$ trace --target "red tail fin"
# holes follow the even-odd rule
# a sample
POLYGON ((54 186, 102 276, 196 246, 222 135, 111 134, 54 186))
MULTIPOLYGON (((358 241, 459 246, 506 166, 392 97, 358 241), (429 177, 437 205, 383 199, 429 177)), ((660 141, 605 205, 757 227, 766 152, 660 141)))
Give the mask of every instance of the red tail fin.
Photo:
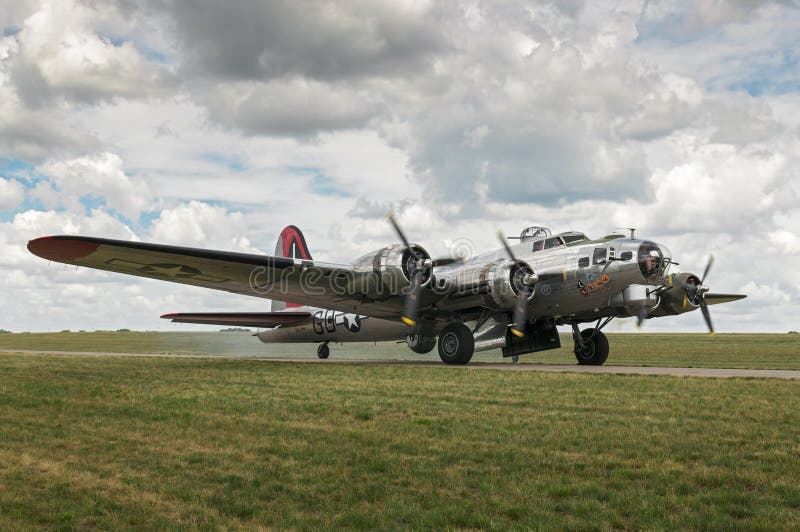
MULTIPOLYGON (((299 228, 293 225, 289 225, 282 230, 278 239, 275 250, 275 256, 293 258, 299 258, 312 261, 312 257, 308 250, 307 244, 303 234, 299 228)), ((301 306, 297 304, 287 302, 273 301, 271 310, 276 311, 301 306)))

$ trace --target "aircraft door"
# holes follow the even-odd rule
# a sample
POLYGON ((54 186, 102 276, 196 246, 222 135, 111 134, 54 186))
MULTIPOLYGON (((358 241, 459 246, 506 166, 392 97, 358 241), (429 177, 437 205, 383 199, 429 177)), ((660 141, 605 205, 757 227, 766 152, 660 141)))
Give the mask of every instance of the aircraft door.
POLYGON ((331 333, 335 332, 335 310, 326 310, 325 313, 325 325, 327 332, 331 333))

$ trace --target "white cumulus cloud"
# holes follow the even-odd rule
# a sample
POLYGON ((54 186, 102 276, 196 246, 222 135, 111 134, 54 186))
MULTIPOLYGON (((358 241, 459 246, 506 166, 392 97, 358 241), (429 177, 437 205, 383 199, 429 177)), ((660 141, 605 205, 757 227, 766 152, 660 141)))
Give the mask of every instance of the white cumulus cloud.
POLYGON ((152 223, 151 236, 154 241, 185 246, 195 246, 259 253, 250 243, 246 235, 246 226, 243 214, 236 212, 229 212, 224 208, 197 201, 192 201, 175 207, 162 210, 159 217, 152 223))
POLYGON ((8 179, 0 178, 0 209, 6 209, 10 210, 18 206, 24 201, 25 191, 21 183, 13 179, 8 179))
MULTIPOLYGON (((122 167, 122 159, 116 154, 105 152, 64 161, 51 161, 39 166, 37 170, 50 178, 58 191, 59 200, 73 209, 81 210, 79 199, 95 196, 103 199, 107 207, 115 209, 129 219, 135 220, 147 206, 150 200, 150 193, 146 183, 139 179, 127 176, 122 167)), ((47 190, 40 193, 51 198, 47 190)))

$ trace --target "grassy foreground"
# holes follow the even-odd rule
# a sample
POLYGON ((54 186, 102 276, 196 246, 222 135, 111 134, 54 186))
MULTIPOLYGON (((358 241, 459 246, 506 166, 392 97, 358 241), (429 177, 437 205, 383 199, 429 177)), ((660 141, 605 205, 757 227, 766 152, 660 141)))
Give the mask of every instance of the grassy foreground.
MULTIPOLYGON (((712 338, 705 334, 613 334, 608 334, 611 350, 607 365, 622 365, 780 369, 800 369, 800 334, 721 334, 712 338)), ((19 349, 108 352, 197 354, 225 355, 316 357, 316 346, 312 344, 264 344, 246 333, 192 332, 94 332, 90 333, 34 333, 0 334, 0 349, 19 349)), ((388 359, 439 360, 435 350, 428 355, 418 355, 409 350, 405 344, 385 343, 352 343, 332 346, 332 357, 354 359, 388 359)), ((562 335, 562 349, 525 355, 520 358, 521 363, 547 363, 570 364, 576 363, 572 350, 572 339, 567 335, 562 335)), ((495 362, 503 360, 499 350, 476 354, 473 360, 495 362)))
POLYGON ((82 528, 254 528, 258 527, 455 528, 796 528, 800 526, 800 400, 796 382, 775 380, 711 379, 456 370, 433 367, 380 367, 316 365, 216 359, 150 359, 0 355, 0 530, 43 527, 82 528))

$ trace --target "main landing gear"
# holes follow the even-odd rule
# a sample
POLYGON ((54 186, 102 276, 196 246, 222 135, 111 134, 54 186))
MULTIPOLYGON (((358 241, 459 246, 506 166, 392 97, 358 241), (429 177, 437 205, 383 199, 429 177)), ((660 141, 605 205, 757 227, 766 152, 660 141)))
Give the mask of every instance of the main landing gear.
POLYGON ((454 365, 466 365, 471 359, 474 352, 474 337, 471 329, 462 323, 452 323, 444 328, 439 335, 438 340, 438 351, 441 359, 445 364, 454 365))
POLYGON ((318 346, 317 353, 318 358, 322 359, 326 359, 328 358, 330 354, 330 350, 328 344, 328 342, 324 342, 318 346))
POLYGON ((590 328, 580 331, 576 323, 572 323, 573 336, 575 343, 574 352, 579 365, 601 365, 607 360, 609 352, 609 345, 607 336, 599 330, 611 320, 607 319, 601 326, 598 320, 598 327, 594 328, 590 328))

